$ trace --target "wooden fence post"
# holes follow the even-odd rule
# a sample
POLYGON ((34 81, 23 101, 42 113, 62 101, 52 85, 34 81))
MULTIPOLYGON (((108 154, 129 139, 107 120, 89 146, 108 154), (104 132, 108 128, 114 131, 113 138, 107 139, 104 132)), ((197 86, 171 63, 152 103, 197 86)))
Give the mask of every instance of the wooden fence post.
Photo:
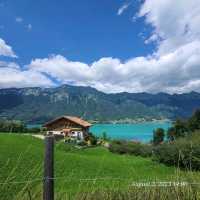
POLYGON ((45 139, 45 150, 44 167, 44 180, 43 196, 43 200, 54 200, 54 136, 46 136, 45 139))

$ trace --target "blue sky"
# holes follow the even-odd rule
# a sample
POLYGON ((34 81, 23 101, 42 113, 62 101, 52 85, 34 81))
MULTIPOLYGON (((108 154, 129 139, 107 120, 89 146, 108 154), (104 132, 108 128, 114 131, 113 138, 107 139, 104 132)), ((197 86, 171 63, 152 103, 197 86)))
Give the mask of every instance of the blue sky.
POLYGON ((161 1, 155 0, 77 0, 36 0, 0 0, 0 88, 19 87, 54 87, 64 84, 91 86, 106 93, 125 92, 146 92, 155 93, 159 92, 180 93, 195 91, 200 92, 200 7, 199 0, 182 1, 166 0, 161 1))
POLYGON ((144 25, 143 19, 138 20, 137 22, 133 23, 134 14, 139 10, 140 3, 134 0, 128 10, 120 16, 117 13, 118 9, 123 5, 124 1, 108 0, 86 0, 82 1, 78 0, 60 0, 59 2, 54 0, 50 1, 46 0, 35 1, 31 0, 8 0, 2 2, 0 9, 0 23, 4 28, 0 30, 0 36, 6 41, 11 44, 19 57, 19 62, 22 64, 27 64, 31 59, 47 57, 50 54, 61 54, 71 60, 78 60, 82 62, 90 63, 102 57, 116 57, 125 60, 137 56, 145 56, 153 51, 153 45, 145 45, 143 40, 141 34, 147 35, 151 31, 150 27, 144 25), (30 24, 31 26, 31 31, 26 27, 30 24))

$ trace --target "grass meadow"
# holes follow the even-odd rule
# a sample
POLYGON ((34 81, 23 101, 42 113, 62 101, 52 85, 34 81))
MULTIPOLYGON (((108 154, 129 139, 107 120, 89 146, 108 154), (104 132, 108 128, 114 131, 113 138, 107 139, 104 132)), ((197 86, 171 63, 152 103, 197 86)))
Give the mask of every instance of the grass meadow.
MULTIPOLYGON (((119 155, 109 152, 106 148, 100 147, 91 148, 79 150, 71 149, 67 149, 61 144, 57 144, 55 147, 55 199, 132 199, 200 199, 200 185, 195 184, 190 186, 174 187, 138 187, 133 184, 136 182, 182 181, 196 183, 200 182, 200 173, 183 171, 173 167, 168 167, 162 164, 154 162, 150 159, 127 155, 119 155)), ((8 134, 0 133, 0 200, 23 200, 42 199, 43 158, 44 156, 44 141, 31 136, 16 134, 8 134)))

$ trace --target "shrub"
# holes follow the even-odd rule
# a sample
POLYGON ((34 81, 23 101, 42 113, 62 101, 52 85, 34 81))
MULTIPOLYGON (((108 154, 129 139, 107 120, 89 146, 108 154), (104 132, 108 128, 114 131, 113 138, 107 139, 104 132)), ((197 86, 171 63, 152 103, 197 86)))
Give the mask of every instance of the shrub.
POLYGON ((38 127, 34 127, 32 128, 25 128, 27 129, 23 131, 25 132, 32 133, 36 133, 36 134, 41 132, 41 129, 38 127))
POLYGON ((114 153, 116 153, 123 154, 127 152, 124 150, 124 145, 122 144, 126 141, 124 141, 115 140, 111 142, 109 148, 110 151, 114 153))
POLYGON ((15 120, 0 120, 0 132, 10 132, 21 133, 25 132, 26 128, 26 127, 23 122, 15 120))
POLYGON ((92 145, 96 145, 97 143, 97 139, 91 132, 87 135, 89 136, 86 136, 85 140, 88 141, 90 141, 91 146, 92 145))
POLYGON ((114 153, 125 154, 129 154, 139 156, 147 157, 152 155, 152 146, 150 145, 138 143, 136 142, 124 141, 114 140, 116 141, 112 141, 109 146, 109 150, 114 153))
POLYGON ((86 146, 87 144, 87 142, 80 140, 82 141, 77 141, 77 144, 80 146, 86 146))
POLYGON ((167 137, 169 141, 173 141, 181 137, 185 137, 191 134, 195 131, 200 129, 200 109, 197 109, 189 119, 185 120, 178 119, 174 122, 172 127, 168 129, 167 133, 167 137))
POLYGON ((36 127, 28 128, 22 121, 14 120, 8 120, 0 119, 0 132, 11 133, 35 133, 33 134, 44 132, 46 129, 40 127, 36 127))
POLYGON ((141 145, 140 152, 140 156, 144 157, 148 157, 152 156, 153 151, 154 147, 153 146, 149 144, 150 145, 146 144, 142 144, 144 145, 141 145))
POLYGON ((192 131, 199 130, 200 128, 200 109, 197 109, 193 114, 191 118, 189 119, 187 123, 188 129, 192 131))
POLYGON ((184 138, 181 138, 171 143, 167 143, 157 146, 154 151, 154 159, 160 162, 168 165, 172 165, 179 166, 179 167, 191 170, 200 170, 200 135, 199 133, 195 133, 191 135, 184 138))

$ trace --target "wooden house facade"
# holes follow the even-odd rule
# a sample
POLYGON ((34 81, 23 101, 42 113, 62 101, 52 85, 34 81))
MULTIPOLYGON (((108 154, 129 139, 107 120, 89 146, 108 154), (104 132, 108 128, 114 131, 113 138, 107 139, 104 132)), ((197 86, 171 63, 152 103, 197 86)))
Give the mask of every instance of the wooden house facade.
POLYGON ((72 116, 62 116, 60 117, 55 119, 47 123, 43 126, 47 128, 47 134, 60 135, 62 135, 66 137, 69 137, 81 140, 85 139, 83 138, 88 135, 91 124, 84 120, 80 118, 72 116))

